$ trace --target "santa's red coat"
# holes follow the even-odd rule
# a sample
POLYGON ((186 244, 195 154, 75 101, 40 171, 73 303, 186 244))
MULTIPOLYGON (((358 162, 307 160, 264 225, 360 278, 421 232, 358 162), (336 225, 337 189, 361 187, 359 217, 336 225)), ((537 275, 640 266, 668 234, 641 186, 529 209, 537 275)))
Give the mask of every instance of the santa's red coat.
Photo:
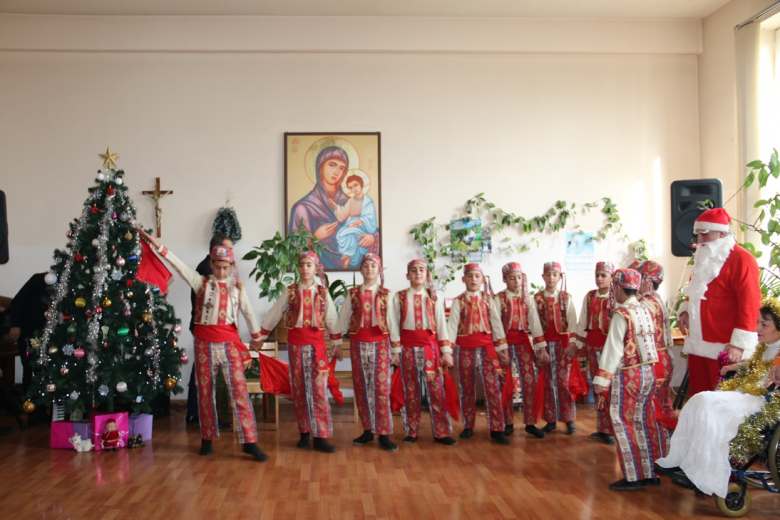
POLYGON ((753 255, 740 246, 736 244, 726 259, 717 277, 708 284, 706 293, 700 303, 700 320, 696 319, 695 312, 688 312, 691 319, 690 334, 686 340, 684 352, 695 355, 712 359, 716 359, 719 352, 728 344, 742 348, 744 353, 743 360, 753 353, 757 342, 756 330, 761 302, 758 265, 753 255))

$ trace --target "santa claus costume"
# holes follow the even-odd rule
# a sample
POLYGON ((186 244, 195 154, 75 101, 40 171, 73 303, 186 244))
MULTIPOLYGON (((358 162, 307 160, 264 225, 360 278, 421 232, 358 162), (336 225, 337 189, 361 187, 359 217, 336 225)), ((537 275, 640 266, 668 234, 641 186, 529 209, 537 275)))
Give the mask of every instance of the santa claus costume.
MULTIPOLYGON (((502 275, 507 288, 495 296, 508 346, 510 365, 503 373, 504 382, 502 386, 507 384, 507 378, 511 383, 512 374, 511 363, 517 363, 521 390, 523 398, 523 415, 526 432, 538 438, 544 437, 544 432, 535 425, 537 419, 534 415, 534 406, 538 373, 535 361, 535 350, 544 350, 547 345, 536 307, 532 301, 528 288, 527 278, 519 262, 509 262, 502 267, 502 275), (515 290, 510 289, 509 284, 513 286, 515 290)), ((513 419, 514 413, 512 391, 504 397, 505 433, 510 434, 514 432, 513 419)))
POLYGON ((339 314, 339 329, 350 338, 350 351, 354 392, 359 415, 363 429, 363 434, 352 442, 358 445, 364 445, 373 440, 375 434, 379 436, 380 447, 388 451, 397 451, 397 446, 388 439, 393 431, 393 425, 390 400, 391 384, 391 356, 389 339, 388 312, 390 301, 389 291, 383 285, 381 275, 381 257, 372 253, 367 253, 361 260, 361 271, 364 277, 364 284, 351 288, 339 314))
POLYGON ((484 275, 478 263, 467 263, 464 267, 464 282, 468 289, 453 300, 448 323, 449 338, 454 338, 456 369, 458 375, 460 404, 464 420, 464 429, 459 437, 467 439, 473 436, 476 416, 476 381, 479 373, 483 386, 491 440, 500 444, 509 444, 505 434, 504 414, 502 405, 501 376, 499 353, 508 361, 506 339, 504 333, 499 310, 488 290, 484 275))
POLYGON ((620 464, 625 478, 610 485, 610 489, 618 491, 638 489, 646 485, 659 483, 653 466, 660 453, 658 431, 653 400, 655 389, 655 377, 653 367, 657 360, 654 320, 646 306, 641 305, 635 296, 640 286, 641 275, 633 269, 617 269, 613 277, 617 304, 611 320, 607 339, 599 361, 599 370, 593 381, 594 389, 600 397, 599 406, 604 406, 603 393, 611 391, 609 408, 620 464))
POLYGON ((689 332, 682 351, 688 355, 689 395, 715 388, 718 382, 720 366, 717 358, 719 353, 731 345, 742 351, 742 359, 749 359, 757 342, 756 330, 760 304, 759 270, 755 258, 746 250, 737 244, 733 235, 729 233, 730 216, 722 207, 704 211, 694 222, 694 234, 698 235, 719 232, 726 235, 711 241, 704 241, 698 244, 694 257, 693 276, 686 290, 687 302, 680 311, 688 314, 689 332))
POLYGON ((441 369, 442 357, 447 356, 451 362, 452 350, 448 336, 442 298, 429 286, 421 285, 415 277, 428 276, 427 265, 423 259, 414 259, 407 266, 407 275, 413 287, 398 292, 393 296, 388 318, 393 355, 399 357, 403 388, 403 400, 402 417, 406 435, 404 442, 416 442, 421 414, 422 384, 426 385, 431 417, 434 440, 445 445, 456 444, 451 435, 452 430, 445 399, 444 377, 441 369))
POLYGON ((143 237, 158 248, 158 253, 167 260, 189 285, 196 294, 196 303, 194 311, 195 361, 198 394, 199 422, 202 440, 201 455, 209 455, 212 451, 212 440, 219 436, 215 388, 214 381, 218 370, 222 371, 233 411, 233 424, 244 451, 260 461, 266 460, 266 455, 256 446, 257 434, 255 415, 248 394, 244 372, 250 358, 247 346, 240 339, 237 326, 239 314, 243 315, 252 333, 253 344, 259 341, 260 331, 244 287, 231 273, 235 262, 232 248, 222 245, 213 246, 209 254, 212 265, 227 264, 231 267, 226 276, 220 279, 214 274, 203 276, 187 265, 165 247, 157 243, 155 239, 144 233, 143 237))
POLYGON ((574 423, 576 414, 574 400, 569 385, 571 366, 573 358, 569 344, 571 336, 575 334, 577 325, 576 311, 571 296, 567 291, 557 289, 558 282, 563 276, 561 264, 557 262, 546 262, 543 267, 543 275, 546 285, 545 289, 536 293, 534 299, 547 344, 546 353, 549 358, 542 367, 546 381, 544 396, 543 418, 547 423, 543 429, 546 433, 555 430, 557 421, 564 421, 567 426, 567 435, 576 432, 574 423), (549 283, 547 278, 553 276, 555 283, 549 283))
MULTIPOLYGON (((610 290, 611 276, 615 269, 612 263, 601 261, 596 263, 595 272, 596 281, 603 286, 589 291, 584 297, 579 318, 577 339, 585 347, 591 378, 595 377, 599 368, 598 361, 607 337, 611 315, 615 305, 614 298, 610 290)), ((596 409, 596 431, 590 437, 606 444, 612 444, 612 428, 607 405, 596 409)))
POLYGON ((300 283, 293 283, 281 294, 265 317, 262 327, 262 333, 265 338, 286 313, 286 324, 288 328, 288 341, 290 380, 292 395, 300 436, 298 447, 308 448, 310 436, 314 437, 313 448, 326 453, 334 452, 334 447, 326 440, 332 436, 333 430, 330 406, 327 395, 327 381, 329 370, 329 360, 336 355, 341 337, 336 308, 325 286, 316 283, 311 273, 315 271, 324 279, 321 263, 316 253, 309 251, 301 254, 299 260, 300 283), (326 344, 326 330, 332 343, 330 350, 326 344))

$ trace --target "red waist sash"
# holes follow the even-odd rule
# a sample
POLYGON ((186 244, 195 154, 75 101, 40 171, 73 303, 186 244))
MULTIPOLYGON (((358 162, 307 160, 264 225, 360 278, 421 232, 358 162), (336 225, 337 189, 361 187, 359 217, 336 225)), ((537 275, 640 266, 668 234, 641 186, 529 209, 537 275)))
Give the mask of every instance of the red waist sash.
POLYGON ((527 331, 522 331, 515 329, 506 332, 507 343, 511 345, 520 346, 532 346, 531 343, 530 336, 527 331))
POLYGON ((497 359, 497 356, 491 333, 480 332, 467 335, 458 336, 456 342, 459 347, 466 349, 484 348, 486 353, 487 359, 497 359))
POLYGON ((586 343, 588 347, 593 347, 597 350, 601 350, 606 342, 607 335, 603 333, 600 329, 592 329, 587 331, 586 339, 586 343))
POLYGON ((310 327, 295 328, 288 329, 288 344, 300 346, 310 345, 314 347, 315 359, 318 369, 322 371, 327 370, 327 357, 324 330, 310 327))
POLYGON ((242 342, 235 324, 225 325, 208 325, 196 324, 193 331, 196 339, 208 343, 230 343, 238 350, 242 360, 245 364, 250 361, 250 357, 248 347, 242 342))
POLYGON ((400 333, 400 339, 401 343, 404 348, 411 348, 416 346, 423 347, 424 351, 425 365, 425 372, 434 372, 438 366, 438 346, 435 335, 431 332, 427 330, 414 330, 402 329, 400 333))
POLYGON ((387 333, 384 333, 377 325, 372 327, 368 327, 360 328, 356 333, 351 336, 351 340, 369 343, 372 343, 384 341, 387 337, 387 333))

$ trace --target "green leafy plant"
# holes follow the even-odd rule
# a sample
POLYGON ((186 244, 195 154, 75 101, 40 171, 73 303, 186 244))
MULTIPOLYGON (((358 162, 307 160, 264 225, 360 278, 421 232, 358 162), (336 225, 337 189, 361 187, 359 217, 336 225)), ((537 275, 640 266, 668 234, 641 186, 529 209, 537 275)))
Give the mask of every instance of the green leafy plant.
MULTIPOLYGON (((597 201, 581 204, 561 200, 555 201, 549 209, 540 215, 525 217, 500 208, 486 198, 484 193, 479 193, 465 202, 459 217, 477 218, 481 220, 483 236, 494 238, 501 233, 512 231, 516 234, 517 238, 505 236, 498 242, 497 250, 505 254, 526 252, 540 244, 539 240, 542 235, 555 233, 567 229, 579 229, 575 219, 598 208, 603 218, 603 223, 594 235, 594 240, 601 241, 611 234, 619 234, 622 230, 618 208, 610 198, 605 197, 597 201)), ((457 235, 453 238, 449 224, 439 225, 434 216, 413 226, 409 232, 419 247, 435 280, 441 287, 452 281, 468 259, 468 253, 472 251, 471 245, 459 239, 457 235), (437 266, 438 259, 446 259, 441 266, 437 266)))
POLYGON ((264 240, 260 245, 254 247, 241 258, 255 262, 250 274, 259 285, 259 298, 267 297, 271 300, 278 298, 288 285, 298 281, 298 259, 301 253, 307 250, 314 250, 317 254, 321 253, 322 247, 311 233, 303 227, 285 237, 278 232, 270 239, 264 240))

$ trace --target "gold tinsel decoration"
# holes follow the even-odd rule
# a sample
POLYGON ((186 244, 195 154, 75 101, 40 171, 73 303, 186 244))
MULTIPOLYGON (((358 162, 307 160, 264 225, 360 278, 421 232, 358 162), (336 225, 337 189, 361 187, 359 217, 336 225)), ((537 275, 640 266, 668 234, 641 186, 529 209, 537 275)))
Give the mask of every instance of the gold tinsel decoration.
POLYGON ((780 423, 780 394, 776 393, 770 397, 763 409, 752 415, 739 426, 738 433, 730 442, 730 459, 735 466, 742 466, 746 464, 756 455, 765 450, 767 446, 766 435, 767 431, 780 423))
POLYGON ((757 346, 756 351, 747 363, 739 368, 736 375, 732 378, 723 382, 718 386, 718 390, 725 391, 736 391, 747 394, 758 396, 762 396, 766 394, 766 389, 763 381, 773 363, 774 360, 764 361, 763 356, 767 348, 766 344, 762 343, 757 346))

